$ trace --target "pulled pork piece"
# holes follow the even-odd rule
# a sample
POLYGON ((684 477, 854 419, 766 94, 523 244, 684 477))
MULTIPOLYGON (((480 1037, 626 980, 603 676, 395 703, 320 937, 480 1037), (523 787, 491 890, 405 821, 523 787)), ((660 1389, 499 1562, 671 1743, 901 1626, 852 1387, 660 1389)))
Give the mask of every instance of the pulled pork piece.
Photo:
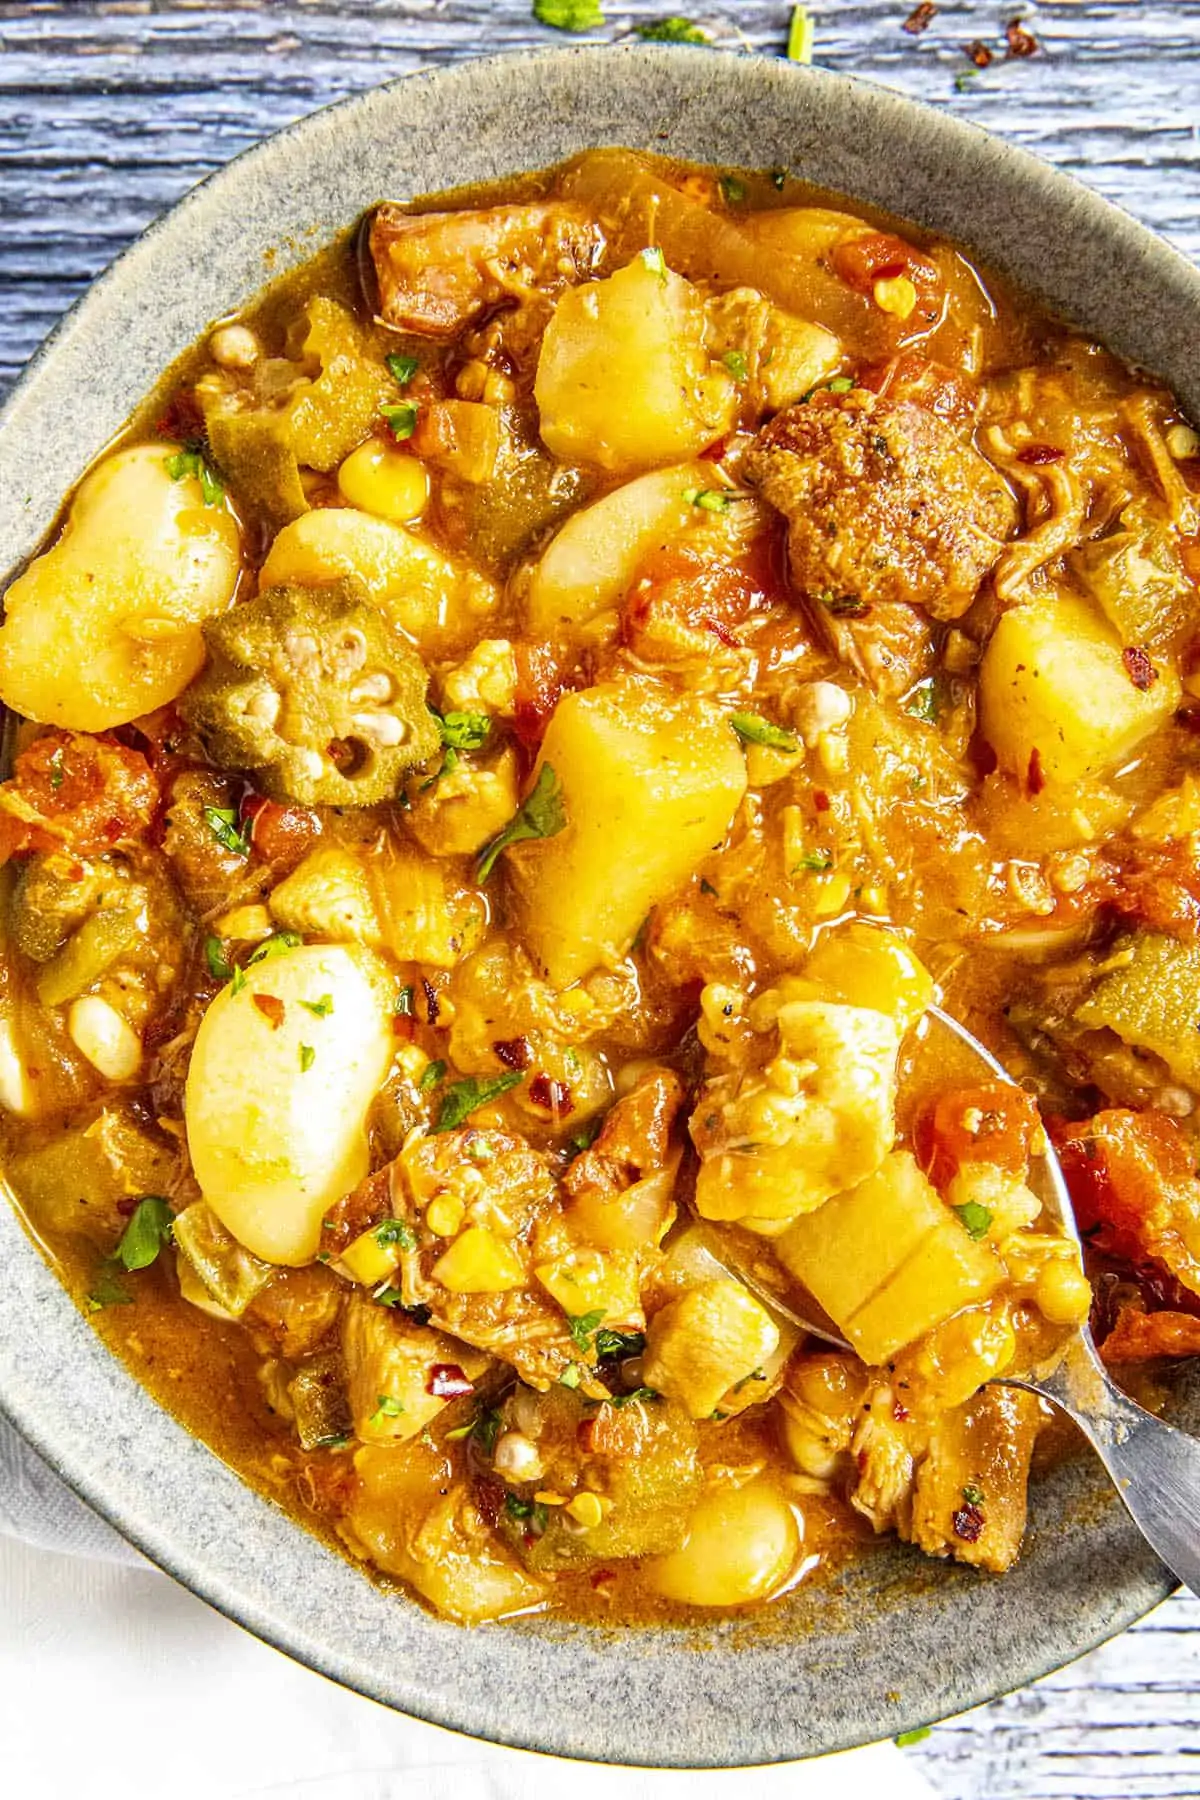
POLYGON ((580 207, 533 202, 463 212, 411 214, 392 204, 381 205, 371 219, 369 249, 379 284, 381 317, 388 326, 425 335, 448 338, 484 310, 506 298, 523 298, 531 288, 545 291, 572 284, 589 274, 604 243, 597 223, 580 207))
POLYGON ((343 1285, 329 1269, 319 1263, 307 1267, 279 1270, 269 1285, 252 1299, 247 1310, 248 1317, 269 1336, 277 1353, 290 1361, 310 1355, 322 1342, 337 1322, 344 1292, 343 1285))
POLYGON ((972 1401, 940 1417, 931 1434, 928 1452, 917 1468, 909 1529, 903 1534, 928 1555, 945 1556, 1002 1574, 1019 1555, 1025 1525, 1029 1466, 1041 1416, 1037 1397, 1013 1388, 990 1386, 981 1391, 972 1401))
POLYGON ((64 849, 82 857, 95 856, 146 833, 158 803, 158 783, 144 756, 106 738, 52 730, 40 736, 16 759, 14 776, 0 786, 0 863, 34 850, 49 851, 64 849))
POLYGON ((1041 1415, 1036 1397, 1014 1389, 988 1386, 965 1404, 938 1414, 929 1426, 910 1421, 889 1383, 873 1390, 851 1447, 858 1469, 858 1482, 850 1495, 851 1503, 880 1533, 891 1529, 929 1555, 946 1556, 1000 1573, 1011 1566, 1019 1552, 1025 1524, 1028 1472, 1041 1415))
POLYGON ((1059 1156, 1073 1199, 1080 1229, 1090 1235, 1094 1248, 1136 1265, 1149 1259, 1164 1266, 1187 1290, 1200 1295, 1200 1185, 1189 1144, 1173 1120, 1161 1112, 1115 1109, 1099 1112, 1091 1120, 1065 1125, 1058 1140, 1059 1156))
POLYGON ((612 1199, 670 1163, 673 1127, 684 1097, 683 1083, 671 1069, 653 1069, 641 1076, 632 1090, 612 1107, 594 1144, 573 1160, 562 1181, 573 1199, 588 1193, 612 1199))
POLYGON ((744 461, 745 475, 788 520, 790 569, 795 586, 827 619, 866 619, 873 608, 889 606, 919 607, 937 619, 956 618, 966 611, 1017 523, 1017 506, 1007 485, 961 433, 939 416, 908 400, 890 401, 860 388, 844 394, 823 393, 783 411, 761 432, 744 461))

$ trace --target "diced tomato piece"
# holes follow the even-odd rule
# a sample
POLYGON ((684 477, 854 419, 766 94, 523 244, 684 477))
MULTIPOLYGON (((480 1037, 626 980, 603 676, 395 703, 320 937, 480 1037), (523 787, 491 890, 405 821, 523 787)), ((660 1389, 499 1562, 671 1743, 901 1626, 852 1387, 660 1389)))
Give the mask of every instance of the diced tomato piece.
POLYGON ((159 785, 144 755, 106 738, 51 730, 38 737, 16 760, 14 776, 0 786, 0 860, 37 850, 68 849, 83 857, 101 854, 119 842, 143 835, 152 823, 158 801, 159 785))
POLYGON ((559 663, 553 649, 545 644, 518 642, 514 648, 517 675, 514 729, 520 742, 526 750, 536 753, 559 698, 573 683, 559 663))
POLYGON ((943 1094, 919 1116, 914 1134, 918 1159, 936 1186, 945 1186, 964 1164, 988 1163, 1014 1175, 1025 1175, 1033 1141, 1041 1122, 1034 1097, 1019 1088, 1001 1082, 956 1090, 943 1094))
POLYGON ((846 239, 834 247, 830 259, 837 276, 859 293, 870 294, 876 281, 906 275, 922 295, 940 288, 941 280, 937 266, 909 243, 892 233, 872 232, 846 239))
POLYGON ((1200 1291, 1200 1181, 1196 1180, 1194 1158, 1186 1139, 1173 1120, 1160 1112, 1110 1109, 1087 1121, 1065 1124, 1055 1133, 1060 1160, 1071 1192, 1080 1229, 1091 1236, 1104 1251, 1135 1264, 1148 1258, 1161 1261, 1173 1275, 1194 1291, 1200 1291))

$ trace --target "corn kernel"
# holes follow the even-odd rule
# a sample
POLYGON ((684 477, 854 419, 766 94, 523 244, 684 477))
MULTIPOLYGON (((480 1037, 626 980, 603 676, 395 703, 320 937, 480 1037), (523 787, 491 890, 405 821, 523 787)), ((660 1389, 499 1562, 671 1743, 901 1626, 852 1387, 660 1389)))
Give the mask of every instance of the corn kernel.
POLYGON ((375 439, 369 439, 346 458, 338 470, 338 487, 344 499, 353 507, 397 523, 408 523, 420 517, 428 500, 429 484, 425 466, 413 456, 375 439))
POLYGON ((851 890, 850 877, 843 871, 833 871, 816 876, 818 889, 813 908, 816 917, 834 917, 845 909, 851 890))
POLYGON ((215 921, 212 928, 215 934, 224 939, 243 942, 260 942, 271 936, 276 928, 267 907, 261 904, 247 904, 233 908, 215 921))
POLYGON ((372 1285, 383 1280, 393 1272, 400 1260, 401 1248, 398 1243, 379 1243, 376 1233, 376 1228, 372 1227, 355 1239, 342 1254, 340 1261, 354 1281, 366 1285, 372 1285))
POLYGON ((1046 1262, 1038 1274, 1035 1286, 1035 1302, 1045 1318, 1052 1323, 1062 1325, 1081 1325, 1090 1311, 1092 1294, 1089 1282, 1077 1262, 1063 1258, 1055 1258, 1046 1262))
POLYGON ((908 319, 916 307, 918 296, 913 282, 905 275, 878 278, 873 285, 873 297, 876 305, 885 312, 903 321, 908 319))
POLYGON ((124 1017, 106 1001, 98 996, 85 996, 73 1002, 68 1015, 68 1032, 77 1049, 108 1081, 123 1082, 132 1079, 140 1067, 142 1058, 141 1038, 124 1017))
POLYGON ((574 1520, 586 1529, 593 1529, 601 1523, 604 1510, 599 1496, 592 1492, 586 1490, 577 1494, 567 1503, 565 1510, 574 1520))
POLYGON ((465 1210, 462 1200, 452 1195, 443 1195, 432 1201, 425 1212, 425 1223, 435 1235, 445 1238, 453 1238, 462 1226, 465 1210))
POLYGON ((1165 437, 1167 449, 1174 460, 1187 460, 1200 455, 1200 435, 1190 426, 1180 423, 1170 428, 1165 437))
POLYGON ((471 1226, 458 1237, 441 1256, 431 1272, 433 1280, 454 1293, 502 1292, 525 1285, 525 1272, 519 1259, 510 1246, 483 1227, 471 1226))

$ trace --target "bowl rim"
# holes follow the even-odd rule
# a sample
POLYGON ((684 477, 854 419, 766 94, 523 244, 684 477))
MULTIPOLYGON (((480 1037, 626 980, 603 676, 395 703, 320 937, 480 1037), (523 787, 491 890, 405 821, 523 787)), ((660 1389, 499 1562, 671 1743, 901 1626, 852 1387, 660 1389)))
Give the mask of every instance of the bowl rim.
MULTIPOLYGON (((8 1291, 0 1315, 0 1408, 76 1494, 178 1581, 275 1647, 352 1688, 421 1719, 510 1746, 636 1767, 726 1767, 785 1761, 874 1741, 1008 1692, 1128 1627, 1176 1586, 1112 1505, 1094 1531, 1097 1551, 1054 1587, 1060 1556, 1047 1565, 1045 1626, 1040 1646, 1018 1622, 993 1663, 996 1675, 938 1669, 918 1694, 894 1703, 883 1689, 811 1731, 799 1715, 813 1699, 795 1686, 837 1663, 803 1643, 730 1649, 738 1634, 722 1625, 691 1646, 726 1653, 667 1675, 642 1633, 620 1664, 587 1632, 506 1628, 468 1633, 383 1594, 247 1486, 150 1398, 86 1323, 9 1206, 0 1206, 0 1251, 8 1291), (715 1668, 742 1657, 769 1675, 770 1716, 722 1730, 715 1720, 735 1689, 715 1668), (323 1622, 280 1590, 279 1566, 320 1586, 328 1612, 323 1622), (528 1684, 550 1678, 570 1690, 577 1718, 530 1701, 528 1684), (624 1700, 624 1724, 587 1705, 589 1685, 603 1679, 624 1700), (357 1637, 332 1644, 329 1616, 351 1631, 338 1608, 363 1616, 357 1637), (1097 1588, 1099 1567, 1116 1557, 1124 1574, 1097 1588), (403 1665, 380 1668, 369 1652, 372 1640, 403 1665), (379 1601, 408 1624, 389 1632, 379 1601), (523 1701, 510 1672, 518 1662, 526 1688, 523 1701), (789 1688, 785 1652, 798 1666, 789 1688)), ((694 131, 725 144, 719 110, 767 108, 766 135, 817 129, 830 118, 861 128, 865 153, 892 137, 909 155, 915 205, 906 210, 857 185, 843 191, 945 232, 929 215, 951 165, 979 184, 988 262, 1016 275, 1035 297, 1087 321, 1062 292, 1103 247, 1115 268, 1103 290, 1108 343, 1163 374, 1194 412, 1200 409, 1200 378, 1184 355, 1187 319, 1200 320, 1200 274, 1176 251, 1109 201, 978 127, 869 82, 767 58, 684 46, 583 44, 520 52, 418 71, 310 113, 214 171, 146 229, 68 311, 30 361, 0 413, 0 561, 16 567, 44 535, 64 494, 129 412, 121 391, 88 402, 82 427, 51 426, 36 477, 25 464, 113 324, 138 320, 140 283, 152 292, 164 265, 178 274, 207 236, 220 239, 214 263, 237 258, 234 303, 275 271, 306 259, 325 238, 270 240, 254 193, 295 176, 342 137, 361 146, 377 123, 409 135, 419 161, 453 118, 491 125, 501 100, 561 107, 567 140, 588 94, 611 93, 616 143, 627 117, 633 143, 657 104, 637 82, 643 70, 660 92, 669 154, 694 131), (1023 258, 1020 235, 986 194, 991 179, 1001 200, 1040 204, 1061 254, 1023 258), (253 258, 272 246, 278 267, 265 271, 253 258), (234 250, 241 231, 255 255, 234 250), (1121 281, 1133 295, 1122 311, 1121 281)), ((144 321, 142 392, 172 358, 160 349, 190 343, 219 310, 195 323, 195 307, 164 305, 165 318, 144 321)), ((947 1566, 938 1578, 970 1612, 983 1595, 947 1566)), ((697 153, 697 161, 767 167, 778 159, 697 153)), ((514 133, 508 169, 536 166, 514 133)), ((115 357, 127 388, 137 369, 120 343, 115 357)), ((1081 1484, 1065 1480, 1061 1494, 1073 1505, 1081 1484)), ((943 233, 969 245, 968 231, 943 233)))

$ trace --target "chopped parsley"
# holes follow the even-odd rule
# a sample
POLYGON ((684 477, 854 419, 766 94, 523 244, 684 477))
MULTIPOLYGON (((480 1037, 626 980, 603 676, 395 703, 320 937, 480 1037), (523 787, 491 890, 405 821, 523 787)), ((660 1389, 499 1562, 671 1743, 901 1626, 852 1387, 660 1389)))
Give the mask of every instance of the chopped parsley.
POLYGON ((315 1062, 316 1052, 312 1046, 302 1043, 299 1048, 299 1065, 302 1072, 308 1072, 315 1062))
POLYGON ((410 983, 400 987, 397 991, 393 1009, 394 1016, 409 1017, 414 1016, 414 988, 410 983))
POLYGON ((672 15, 661 19, 648 22, 634 26, 635 34, 643 41, 694 44, 706 44, 710 42, 709 35, 696 24, 684 17, 672 15))
POLYGON ((398 1399, 390 1395, 378 1395, 376 1408, 371 1417, 370 1422, 373 1426, 382 1419, 396 1418, 402 1415, 406 1410, 404 1404, 398 1399))
POLYGON ((725 513, 735 501, 745 496, 733 495, 724 490, 702 489, 696 488, 685 490, 683 498, 691 504, 703 510, 715 513, 725 513))
POLYGON ((827 392, 835 394, 842 394, 852 391, 855 384, 852 378, 845 376, 838 376, 825 381, 816 384, 801 396, 801 404, 807 404, 818 392, 827 392))
POLYGON ((204 942, 204 955, 210 975, 216 980, 225 981, 231 979, 235 970, 226 955, 224 942, 217 936, 208 935, 204 942))
POLYGON ((719 178, 719 186, 722 197, 727 205, 739 204, 745 200, 747 191, 745 184, 741 179, 733 175, 724 175, 719 178))
POLYGON ((582 1352, 586 1352, 592 1347, 593 1337, 605 1317, 605 1308, 599 1308, 580 1315, 566 1315, 568 1328, 573 1344, 582 1352))
POLYGON ((786 52, 787 60, 802 64, 810 64, 813 59, 813 21, 805 6, 798 5, 793 8, 790 21, 786 52))
POLYGON ((820 604, 835 618, 860 618, 868 616, 871 609, 869 603, 854 594, 836 594, 833 590, 827 589, 820 595, 820 604))
POLYGON ((722 361, 729 372, 736 380, 743 382, 748 379, 748 370, 746 354, 739 350, 729 350, 722 357, 722 361))
POLYGON ((830 852, 823 850, 807 852, 801 856, 791 872, 795 873, 802 869, 818 872, 825 872, 833 867, 833 857, 830 852))
POLYGON ((418 1240, 415 1232, 411 1226, 404 1221, 394 1218, 390 1218, 381 1222, 374 1230, 372 1234, 376 1243, 383 1249, 397 1244, 402 1250, 409 1251, 416 1249, 418 1240))
POLYGON ((301 1001, 300 1005, 314 1016, 322 1019, 332 1014, 334 1009, 332 996, 327 994, 316 1001, 301 1001))
POLYGON ((429 1062, 418 1082, 418 1090, 423 1093, 431 1091, 445 1076, 447 1068, 446 1062, 439 1060, 429 1062))
POLYGON ((964 1204, 953 1208, 964 1228, 972 1239, 978 1241, 984 1237, 992 1223, 992 1215, 989 1209, 974 1201, 969 1201, 964 1204))
POLYGON ((225 850, 248 859, 250 852, 250 844, 247 829, 238 829, 238 815, 235 809, 203 806, 203 816, 211 832, 225 850))
POLYGON ((172 480, 177 481, 191 477, 199 480, 204 506, 217 506, 224 500, 224 488, 207 463, 199 446, 189 445, 165 460, 165 467, 172 480))
POLYGON ((127 1271, 141 1270, 153 1264, 163 1246, 171 1241, 175 1216, 167 1200, 161 1196, 147 1195, 140 1200, 115 1249, 114 1258, 127 1271))
POLYGON ((578 1364, 573 1362, 567 1365, 558 1379, 558 1383, 568 1389, 573 1390, 579 1387, 582 1373, 578 1364))
POLYGON ((267 961, 301 946, 303 941, 299 933, 286 930, 274 933, 258 945, 248 960, 247 967, 267 961))
POLYGON ((482 748, 488 737, 492 725, 488 714, 457 711, 450 711, 445 714, 437 716, 443 744, 456 750, 474 751, 482 748))
POLYGON ((926 723, 937 724, 939 720, 946 698, 943 685, 938 677, 934 676, 920 681, 910 692, 905 702, 905 710, 912 716, 926 723))
POLYGON ((401 388, 407 386, 419 369, 419 363, 417 358, 397 353, 390 353, 384 359, 390 374, 401 388))
POLYGON ((530 1531, 538 1535, 544 1533, 549 1518, 546 1504, 533 1500, 524 1499, 512 1492, 505 1495, 505 1507, 509 1517, 516 1521, 526 1522, 530 1531))
POLYGON ((380 405, 379 411, 386 423, 393 439, 398 442, 410 439, 415 431, 419 410, 414 401, 380 405))
POLYGON ((479 859, 476 872, 477 879, 481 884, 487 881, 500 854, 511 845, 528 840, 549 838, 558 835, 566 827, 567 819, 557 775, 549 763, 543 763, 534 787, 510 822, 484 849, 479 859))
MULTIPOLYGON (((469 1434, 479 1445, 483 1453, 488 1456, 492 1454, 503 1424, 502 1414, 494 1408, 479 1413, 473 1421, 469 1429, 469 1434)), ((460 1435, 447 1433, 447 1436, 460 1435)))
POLYGON ((132 1297, 119 1280, 115 1272, 114 1263, 106 1260, 101 1266, 86 1298, 89 1312, 97 1312, 112 1306, 133 1304, 132 1297))
POLYGON ((475 1111, 506 1092, 519 1083, 523 1077, 518 1071, 489 1078, 470 1078, 452 1084, 443 1095, 434 1131, 441 1132, 456 1128, 475 1111))
POLYGON ((740 712, 732 715, 730 721, 736 734, 744 742, 792 753, 796 752, 800 747, 794 735, 754 713, 740 712))
POLYGON ((50 783, 52 790, 56 792, 62 787, 65 776, 63 747, 60 745, 53 753, 49 760, 50 776, 50 783))
POLYGON ((622 1360, 640 1355, 644 1351, 646 1342, 645 1334, 640 1332, 624 1333, 603 1327, 595 1332, 594 1346, 598 1361, 622 1360))
POLYGON ((984 1498, 983 1490, 977 1484, 969 1483, 962 1488, 962 1498, 968 1505, 979 1506, 983 1504, 984 1498))
POLYGON ((658 274, 662 282, 666 283, 667 269, 664 254, 661 247, 651 246, 642 249, 639 254, 645 266, 653 272, 658 274))
POLYGON ((568 1143, 578 1154, 587 1150, 596 1140, 602 1128, 602 1119, 597 1116, 586 1122, 568 1138, 568 1143))
POLYGON ((231 997, 240 993, 246 984, 246 978, 244 970, 240 966, 234 967, 230 988, 231 997))
POLYGON ((924 1741, 931 1736, 931 1727, 923 1726, 898 1734, 893 1741, 897 1747, 908 1747, 924 1741))
POLYGON ((579 33, 591 30, 604 24, 605 17, 597 0, 533 0, 532 11, 533 17, 541 24, 563 32, 579 33))

